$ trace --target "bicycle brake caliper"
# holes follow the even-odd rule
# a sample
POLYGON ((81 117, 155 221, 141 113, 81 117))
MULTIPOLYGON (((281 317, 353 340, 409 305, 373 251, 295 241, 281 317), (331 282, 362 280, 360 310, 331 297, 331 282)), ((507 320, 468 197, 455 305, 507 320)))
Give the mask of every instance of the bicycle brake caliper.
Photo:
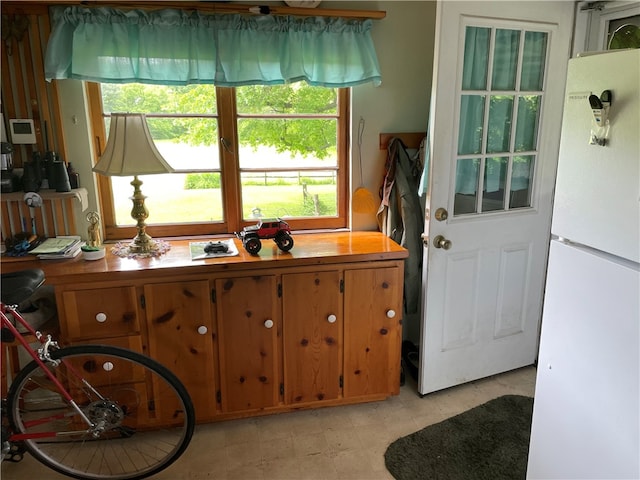
POLYGON ((42 347, 38 348, 38 353, 39 357, 42 361, 47 363, 56 367, 60 364, 61 361, 52 359, 50 355, 49 348, 58 349, 59 347, 57 342, 53 341, 50 335, 47 335, 47 339, 42 347))

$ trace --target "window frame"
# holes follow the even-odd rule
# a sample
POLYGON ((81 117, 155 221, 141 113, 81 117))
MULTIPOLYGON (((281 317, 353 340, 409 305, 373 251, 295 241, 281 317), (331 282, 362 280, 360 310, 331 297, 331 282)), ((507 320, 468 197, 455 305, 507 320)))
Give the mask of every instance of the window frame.
MULTIPOLYGON (((218 131, 221 139, 218 143, 219 152, 223 210, 225 218, 220 222, 176 224, 147 225, 146 230, 152 237, 172 237, 228 234, 239 231, 244 227, 256 223, 242 219, 242 200, 241 173, 239 165, 237 122, 242 116, 237 113, 235 87, 216 87, 218 131)), ((310 217, 286 219, 292 230, 330 230, 348 228, 348 209, 350 193, 349 184, 350 108, 350 88, 338 88, 337 131, 337 165, 336 174, 337 212, 336 216, 310 217)), ((121 240, 133 237, 137 231, 135 226, 117 226, 115 218, 115 212, 110 178, 100 175, 96 175, 101 214, 105 232, 105 240, 121 240)), ((97 163, 107 140, 105 121, 100 84, 95 82, 85 82, 92 134, 95 141, 93 156, 93 166, 97 163)), ((292 115, 293 119, 300 116, 292 115)))

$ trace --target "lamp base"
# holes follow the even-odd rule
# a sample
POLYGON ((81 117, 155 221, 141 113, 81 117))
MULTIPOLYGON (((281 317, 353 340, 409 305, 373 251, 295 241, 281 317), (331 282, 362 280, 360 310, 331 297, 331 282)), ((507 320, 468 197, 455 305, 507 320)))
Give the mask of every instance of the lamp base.
POLYGON ((151 253, 159 248, 156 241, 152 239, 149 235, 143 231, 139 232, 129 245, 129 248, 132 253, 151 253))
POLYGON ((148 218, 149 213, 145 205, 145 198, 140 189, 142 183, 136 174, 133 180, 130 184, 134 187, 134 194, 130 198, 134 204, 131 213, 132 218, 137 221, 136 227, 138 232, 130 244, 121 247, 121 252, 119 253, 114 250, 114 254, 124 257, 152 257, 161 255, 170 249, 170 245, 166 242, 154 240, 145 232, 146 226, 145 220, 148 218))

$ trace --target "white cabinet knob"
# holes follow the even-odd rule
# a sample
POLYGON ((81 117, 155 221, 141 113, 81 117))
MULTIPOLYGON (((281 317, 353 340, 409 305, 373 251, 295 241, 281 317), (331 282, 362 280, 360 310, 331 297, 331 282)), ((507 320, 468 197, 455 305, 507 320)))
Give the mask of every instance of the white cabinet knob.
POLYGON ((264 322, 264 326, 269 329, 273 327, 274 323, 273 320, 269 319, 264 322))
POLYGON ((335 323, 337 319, 336 315, 332 314, 331 314, 327 317, 327 321, 330 323, 335 323))
POLYGON ((107 319, 107 317, 105 313, 99 312, 101 313, 96 314, 96 316, 95 317, 98 322, 102 323, 106 321, 107 319))
POLYGON ((208 328, 206 326, 202 325, 197 328, 197 332, 201 335, 203 335, 207 333, 208 332, 208 328))
POLYGON ((392 309, 391 309, 386 312, 386 316, 389 318, 394 318, 396 314, 396 312, 392 309))

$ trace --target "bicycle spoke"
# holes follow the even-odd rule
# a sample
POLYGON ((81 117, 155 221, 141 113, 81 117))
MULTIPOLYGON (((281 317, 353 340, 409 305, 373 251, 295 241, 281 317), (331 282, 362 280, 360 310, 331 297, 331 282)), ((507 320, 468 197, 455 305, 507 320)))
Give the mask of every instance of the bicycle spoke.
POLYGON ((181 455, 191 438, 195 419, 192 404, 184 388, 170 372, 149 358, 124 349, 104 346, 76 346, 53 352, 52 358, 62 360, 57 367, 47 367, 65 387, 81 411, 77 411, 53 388, 42 368, 33 361, 16 378, 9 393, 10 420, 16 433, 34 457, 61 473, 83 479, 135 479, 147 477, 165 468, 181 455))

